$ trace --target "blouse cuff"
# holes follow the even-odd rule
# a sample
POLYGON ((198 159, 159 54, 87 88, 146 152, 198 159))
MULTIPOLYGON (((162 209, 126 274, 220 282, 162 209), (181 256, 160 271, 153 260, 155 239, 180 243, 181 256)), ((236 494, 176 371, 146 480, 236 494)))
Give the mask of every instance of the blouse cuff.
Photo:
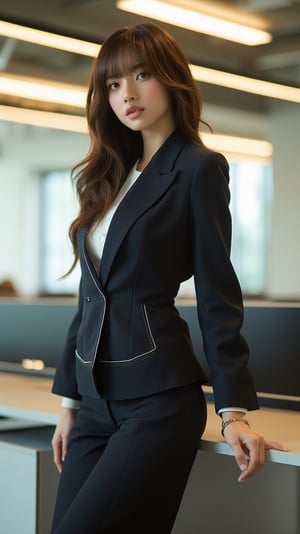
POLYGON ((248 410, 244 408, 238 407, 227 407, 225 408, 219 409, 217 413, 221 416, 222 413, 225 412, 231 411, 238 412, 245 414, 246 414, 248 410))
POLYGON ((62 400, 61 406, 64 408, 74 409, 77 410, 80 408, 80 401, 78 400, 66 397, 63 397, 62 400))

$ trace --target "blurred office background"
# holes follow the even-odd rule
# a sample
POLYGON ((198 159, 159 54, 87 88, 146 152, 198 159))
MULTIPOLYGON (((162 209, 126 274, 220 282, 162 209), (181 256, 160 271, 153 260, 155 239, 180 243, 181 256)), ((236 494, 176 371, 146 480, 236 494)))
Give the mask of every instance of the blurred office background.
MULTIPOLYGON (((239 276, 245 300, 245 319, 242 332, 250 346, 250 364, 262 409, 250 417, 264 417, 262 431, 287 445, 291 453, 274 453, 258 479, 241 491, 236 485, 235 464, 227 464, 227 452, 219 455, 219 430, 210 416, 203 449, 199 454, 174 533, 206 531, 237 533, 243 520, 244 533, 299 534, 299 467, 300 343, 298 334, 300 319, 300 208, 299 143, 300 135, 300 0, 117 0, 0 0, 0 383, 1 533, 48 534, 54 503, 58 475, 53 464, 50 442, 59 407, 59 399, 50 393, 53 375, 76 304, 78 269, 69 277, 60 279, 73 262, 67 228, 77 212, 77 200, 71 180, 71 168, 85 156, 89 146, 84 109, 89 74, 95 55, 106 36, 121 26, 147 20, 159 23, 173 34, 184 50, 203 95, 203 119, 211 125, 213 134, 204 125, 200 131, 207 146, 225 154, 230 164, 231 211, 233 220, 232 260, 239 276), (214 514, 216 501, 226 510, 235 503, 236 514, 214 514), (213 509, 208 503, 199 514, 199 495, 212 495, 213 509), (244 522, 250 503, 256 512, 250 522, 244 522), (166 19, 177 15, 175 25, 166 19), (226 26, 225 22, 243 26, 226 26)), ((196 354, 205 369, 206 365, 193 297, 193 284, 192 279, 182 284, 178 308, 189 326, 196 354)), ((212 400, 211 389, 206 389, 207 400, 212 400)))
MULTIPOLYGON (((205 143, 227 155, 231 169, 231 209, 233 220, 232 260, 239 276, 245 297, 278 300, 300 300, 300 242, 298 237, 300 186, 299 166, 300 108, 300 2, 287 0, 195 1, 152 2, 149 8, 151 16, 125 11, 123 7, 139 10, 149 2, 117 2, 109 0, 54 0, 50 2, 33 0, 2 0, 0 7, 0 216, 1 220, 0 247, 1 252, 0 281, 10 280, 20 296, 76 295, 79 272, 65 279, 59 279, 68 269, 73 259, 67 235, 69 225, 77 210, 77 202, 70 176, 72 166, 85 155, 89 145, 84 116, 85 94, 93 58, 103 39, 112 31, 120 26, 146 20, 159 23, 173 34, 184 50, 199 82, 204 101, 203 117, 213 128, 213 135, 206 127, 201 128, 205 143), (193 20, 199 13, 246 25, 264 32, 262 42, 252 45, 232 41, 233 33, 227 38, 207 34, 208 22, 201 32, 160 20, 164 6, 194 9, 193 20), (96 44, 95 50, 77 52, 64 50, 64 43, 58 42, 61 35, 96 44), (19 32, 25 27, 56 35, 53 47, 43 41, 46 33, 28 38, 19 32)), ((193 283, 189 281, 181 287, 181 296, 193 297, 193 283)))

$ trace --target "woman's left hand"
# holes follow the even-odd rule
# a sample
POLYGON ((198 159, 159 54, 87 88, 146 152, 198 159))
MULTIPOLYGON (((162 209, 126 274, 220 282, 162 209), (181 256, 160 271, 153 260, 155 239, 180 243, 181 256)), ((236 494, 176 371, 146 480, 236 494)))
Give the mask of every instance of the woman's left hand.
POLYGON ((238 481, 241 482, 246 480, 258 471, 263 465, 265 461, 265 450, 275 449, 275 450, 287 452, 288 449, 281 443, 273 441, 266 441, 263 436, 259 435, 250 429, 243 421, 230 424, 224 429, 224 436, 226 441, 232 448, 238 465, 241 471, 238 481))

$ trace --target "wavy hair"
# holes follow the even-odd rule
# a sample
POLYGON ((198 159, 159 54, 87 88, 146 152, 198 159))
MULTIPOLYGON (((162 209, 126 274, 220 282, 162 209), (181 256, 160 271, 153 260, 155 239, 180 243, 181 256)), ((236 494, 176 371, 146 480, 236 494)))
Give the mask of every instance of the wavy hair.
POLYGON ((90 148, 86 157, 73 168, 72 176, 76 183, 76 189, 80 207, 79 214, 70 226, 69 235, 74 249, 74 261, 69 273, 78 261, 77 232, 81 226, 86 225, 90 228, 103 217, 115 198, 131 167, 138 158, 142 156, 143 146, 141 133, 129 129, 118 120, 109 104, 108 98, 107 79, 121 77, 130 73, 132 66, 137 63, 145 65, 151 73, 168 91, 171 99, 176 127, 188 141, 203 145, 198 132, 201 115, 202 102, 199 90, 192 76, 187 59, 173 37, 160 27, 151 23, 144 23, 133 26, 121 28, 111 34, 103 44, 92 68, 87 98, 86 112, 90 138, 90 148))

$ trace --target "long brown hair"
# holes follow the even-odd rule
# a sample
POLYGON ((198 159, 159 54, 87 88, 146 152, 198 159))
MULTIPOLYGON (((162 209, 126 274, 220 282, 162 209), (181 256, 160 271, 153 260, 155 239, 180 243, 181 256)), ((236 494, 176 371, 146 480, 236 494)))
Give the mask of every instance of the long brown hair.
POLYGON ((151 23, 144 23, 131 27, 124 27, 112 33, 105 41, 93 65, 87 97, 87 119, 90 136, 90 148, 86 158, 76 165, 73 170, 80 207, 79 215, 71 224, 69 232, 75 255, 72 270, 78 259, 78 252, 76 236, 79 228, 84 225, 90 227, 102 218, 110 206, 134 162, 142 156, 143 146, 141 133, 129 129, 118 120, 111 108, 108 101, 107 79, 126 75, 135 63, 142 63, 169 92, 171 99, 176 126, 188 141, 202 145, 198 130, 201 119, 201 96, 190 71, 187 59, 173 37, 163 29, 151 23))

